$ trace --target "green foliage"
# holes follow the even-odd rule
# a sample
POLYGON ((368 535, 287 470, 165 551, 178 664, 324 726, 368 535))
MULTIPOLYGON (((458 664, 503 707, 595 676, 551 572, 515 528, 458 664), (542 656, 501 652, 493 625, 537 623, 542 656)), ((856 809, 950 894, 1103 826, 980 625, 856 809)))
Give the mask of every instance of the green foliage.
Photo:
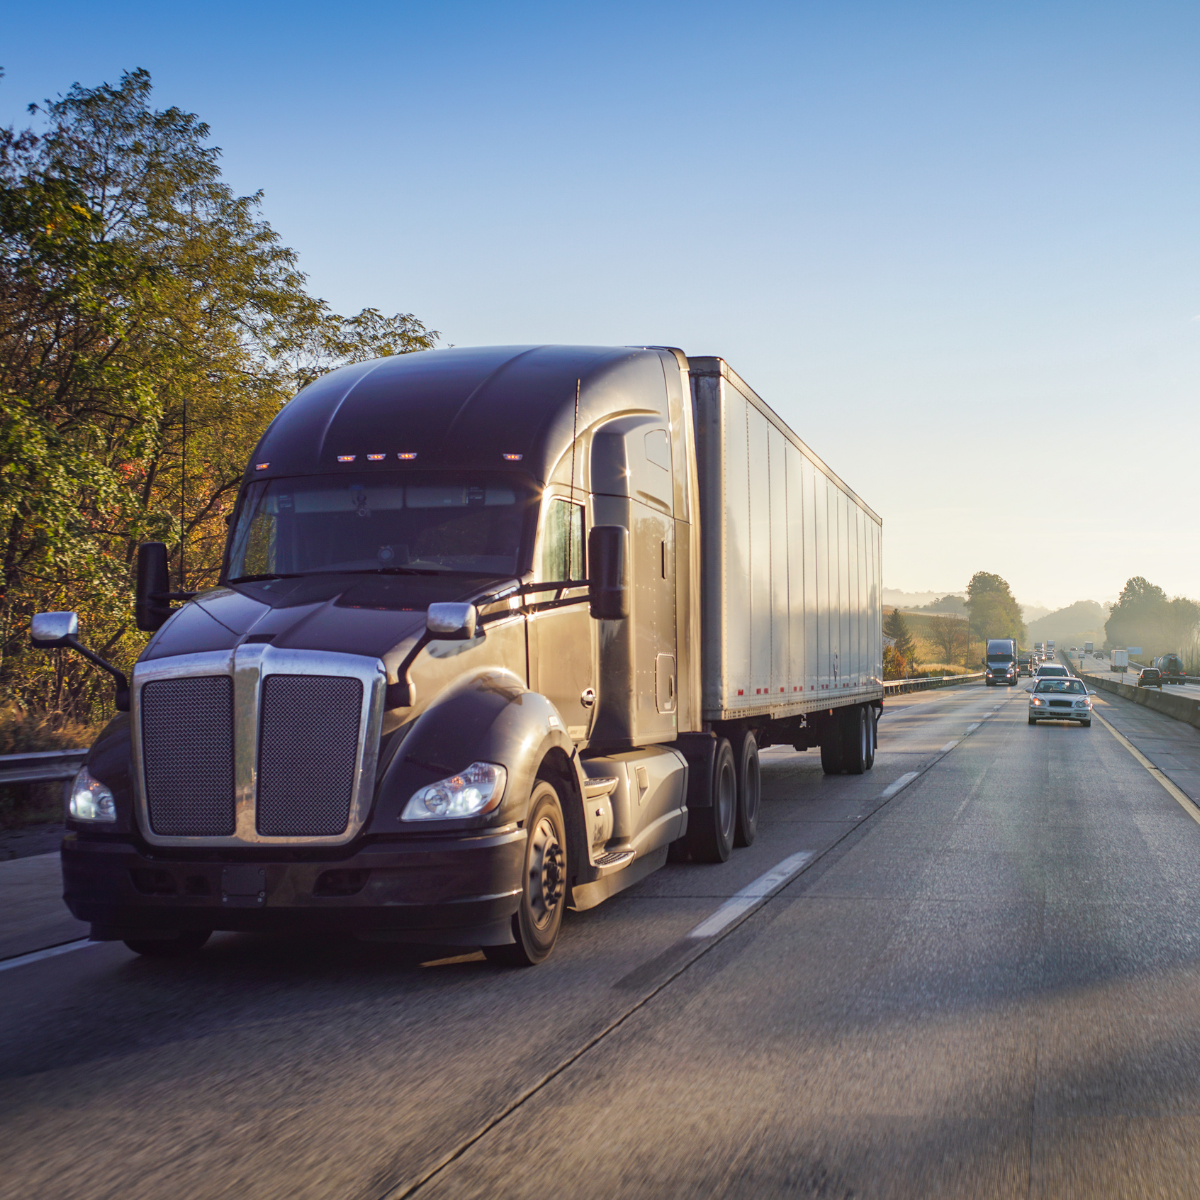
POLYGON ((896 653, 907 664, 911 665, 915 663, 915 644, 905 619, 898 609, 894 608, 883 619, 883 633, 888 637, 894 639, 896 653))
POLYGON ((982 640, 990 638, 1014 638, 1020 646, 1027 644, 1027 633, 1020 608, 1007 582, 998 575, 981 571, 974 574, 967 588, 967 605, 971 631, 982 640))
POLYGON ((1128 580, 1105 625, 1106 645, 1110 648, 1121 648, 1131 645, 1142 646, 1144 661, 1166 653, 1179 653, 1192 664, 1196 659, 1197 630, 1200 625, 1200 604, 1183 597, 1169 598, 1162 588, 1139 576, 1128 580))
POLYGON ((371 308, 344 318, 307 292, 295 258, 259 213, 261 195, 238 196, 221 180, 218 149, 207 144, 208 126, 179 108, 152 110, 150 75, 134 70, 115 86, 75 87, 42 109, 43 131, 0 130, 0 687, 26 709, 91 721, 110 703, 111 685, 75 656, 32 652, 27 645, 29 618, 43 608, 80 611, 86 641, 127 668, 145 643, 132 624, 131 567, 138 541, 157 538, 170 544, 175 574, 188 589, 211 585, 219 571, 225 526, 247 457, 267 423, 298 388, 341 363, 432 347, 440 335, 408 313, 388 317, 371 308))

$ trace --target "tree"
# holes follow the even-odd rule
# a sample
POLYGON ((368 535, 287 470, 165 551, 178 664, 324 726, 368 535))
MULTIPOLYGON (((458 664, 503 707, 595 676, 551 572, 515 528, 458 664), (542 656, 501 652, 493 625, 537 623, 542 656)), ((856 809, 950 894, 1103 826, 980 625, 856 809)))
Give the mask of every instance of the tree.
POLYGON ((1020 644, 1025 644, 1027 633, 1019 606, 1007 582, 1001 576, 980 571, 973 576, 967 588, 967 605, 971 629, 983 640, 990 638, 1013 638, 1020 644))
POLYGON ((884 619, 883 626, 883 633, 894 640, 896 652, 908 663, 915 663, 915 646, 906 621, 898 609, 894 608, 884 619))
POLYGON ((211 584, 219 568, 226 523, 248 455, 267 423, 299 386, 342 362, 432 347, 440 336, 408 313, 388 318, 372 308, 346 319, 307 292, 295 257, 260 215, 261 195, 238 196, 223 182, 207 125, 181 109, 152 110, 150 75, 140 69, 94 89, 77 85, 42 109, 43 131, 0 129, 0 688, 24 706, 84 718, 108 702, 110 687, 75 656, 30 653, 27 646, 28 619, 39 609, 75 609, 87 614, 87 641, 127 666, 145 644, 132 623, 131 566, 138 541, 150 538, 168 541, 180 585, 192 588, 211 584))
POLYGON ((953 665, 961 652, 965 654, 966 630, 966 621, 952 616, 938 615, 930 618, 929 627, 934 641, 942 652, 946 663, 953 665))
POLYGON ((1139 576, 1128 579, 1104 626, 1108 647, 1142 646, 1145 658, 1170 652, 1181 653, 1193 643, 1196 628, 1200 621, 1200 604, 1182 597, 1170 599, 1162 588, 1139 576))

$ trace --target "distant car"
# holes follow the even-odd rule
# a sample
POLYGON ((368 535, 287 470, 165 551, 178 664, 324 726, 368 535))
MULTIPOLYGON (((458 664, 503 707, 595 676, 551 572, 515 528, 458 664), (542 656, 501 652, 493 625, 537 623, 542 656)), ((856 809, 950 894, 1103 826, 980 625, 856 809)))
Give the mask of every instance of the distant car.
POLYGON ((1163 684, 1162 673, 1156 668, 1148 667, 1143 669, 1138 673, 1137 684, 1138 687, 1150 687, 1157 686, 1161 692, 1163 684))
POLYGON ((1040 665, 1035 676, 1039 680, 1045 678, 1070 678, 1071 674, 1066 667, 1058 664, 1046 662, 1040 665))
POLYGON ((1064 678, 1051 676, 1039 679, 1031 690, 1028 714, 1028 724, 1034 725, 1043 720, 1076 721, 1085 727, 1091 727, 1092 701, 1087 688, 1081 680, 1071 677, 1064 678))

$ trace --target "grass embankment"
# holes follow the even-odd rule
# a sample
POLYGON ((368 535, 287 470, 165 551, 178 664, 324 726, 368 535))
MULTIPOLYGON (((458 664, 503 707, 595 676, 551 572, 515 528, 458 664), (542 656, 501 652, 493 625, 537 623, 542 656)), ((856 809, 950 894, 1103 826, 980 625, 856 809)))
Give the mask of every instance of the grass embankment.
POLYGON ((908 627, 916 648, 917 670, 923 674, 939 675, 966 674, 981 669, 978 664, 983 654, 983 645, 977 637, 971 637, 969 656, 967 652, 966 619, 952 614, 943 614, 900 610, 908 627), (948 616, 956 621, 960 631, 953 655, 947 655, 946 647, 934 637, 934 619, 948 616))
MULTIPOLYGON (((0 755, 17 754, 60 749, 73 749, 90 746, 100 728, 57 719, 53 714, 33 715, 14 708, 0 709, 0 755)), ((0 785, 0 831, 61 820, 63 812, 63 783, 57 782, 0 785)))

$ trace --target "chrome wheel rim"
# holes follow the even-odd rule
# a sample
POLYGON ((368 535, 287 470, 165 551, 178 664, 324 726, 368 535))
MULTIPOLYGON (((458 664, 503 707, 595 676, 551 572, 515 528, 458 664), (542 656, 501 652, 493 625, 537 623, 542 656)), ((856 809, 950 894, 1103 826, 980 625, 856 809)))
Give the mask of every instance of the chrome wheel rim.
POLYGON ((564 883, 564 854, 556 827, 549 817, 543 816, 537 823, 530 836, 529 879, 529 902, 534 925, 541 930, 551 923, 562 899, 564 883))

